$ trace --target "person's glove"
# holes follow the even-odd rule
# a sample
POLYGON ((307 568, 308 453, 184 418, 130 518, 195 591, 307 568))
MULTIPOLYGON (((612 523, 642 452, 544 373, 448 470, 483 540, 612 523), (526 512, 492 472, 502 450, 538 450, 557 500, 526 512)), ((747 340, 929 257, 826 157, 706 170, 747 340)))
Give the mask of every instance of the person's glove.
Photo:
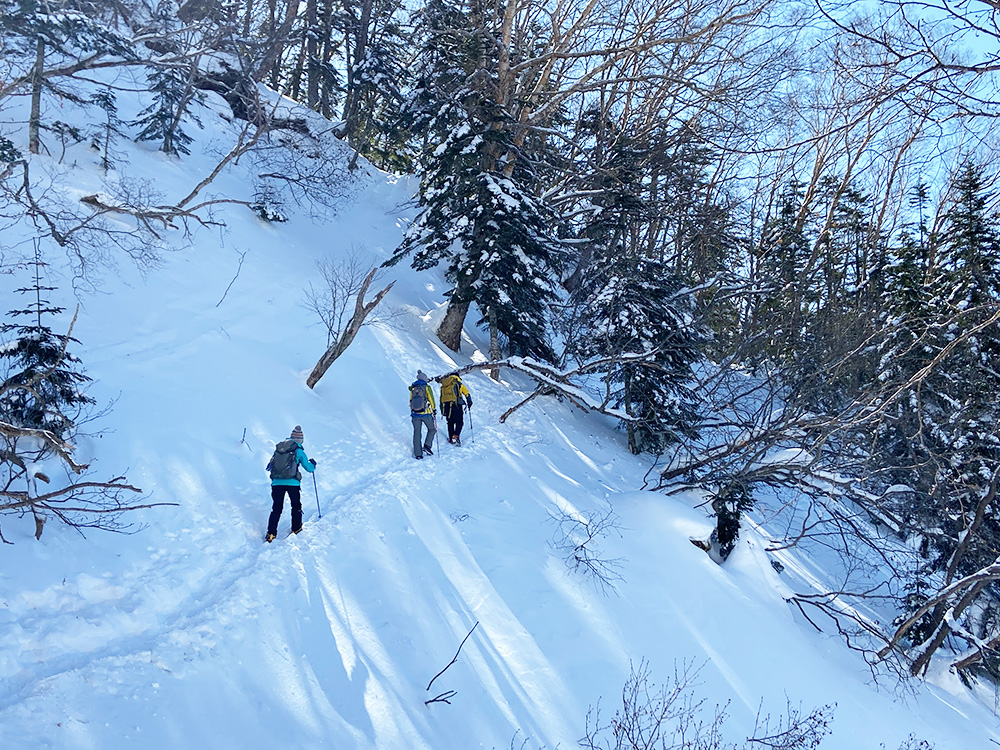
POLYGON ((309 459, 310 464, 315 468, 317 464, 316 460, 314 459, 309 459))
POLYGON ((471 397, 467 397, 467 408, 471 409, 473 404, 471 397))

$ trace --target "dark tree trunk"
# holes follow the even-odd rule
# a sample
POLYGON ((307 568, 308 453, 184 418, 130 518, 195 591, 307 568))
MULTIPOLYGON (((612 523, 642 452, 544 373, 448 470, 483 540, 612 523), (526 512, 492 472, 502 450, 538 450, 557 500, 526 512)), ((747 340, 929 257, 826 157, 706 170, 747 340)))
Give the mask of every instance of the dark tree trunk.
POLYGON ((471 302, 457 302, 453 300, 449 304, 445 316, 437 330, 437 335, 444 345, 454 352, 460 351, 462 333, 466 316, 471 302))
MULTIPOLYGON (((491 306, 488 314, 490 334, 490 359, 497 362, 501 357, 501 353, 499 343, 499 333, 497 325, 495 308, 491 306)), ((490 377, 495 381, 499 381, 499 367, 495 367, 490 370, 490 377)))
POLYGON ((358 141, 358 122, 361 103, 360 98, 359 84, 356 77, 356 70, 363 62, 366 53, 372 19, 372 0, 364 0, 361 10, 361 14, 353 42, 353 54, 347 69, 347 92, 345 100, 344 118, 346 135, 348 142, 356 151, 361 150, 358 141))
POLYGON ((269 46, 259 64, 254 76, 255 80, 262 81, 269 73, 271 76, 272 88, 277 88, 277 66, 286 45, 288 37, 298 13, 299 0, 287 0, 285 10, 285 16, 280 25, 276 27, 277 18, 275 18, 270 30, 272 34, 269 40, 269 46))
POLYGON ((306 11, 305 45, 306 105, 313 110, 319 110, 320 46, 317 0, 307 0, 306 11))

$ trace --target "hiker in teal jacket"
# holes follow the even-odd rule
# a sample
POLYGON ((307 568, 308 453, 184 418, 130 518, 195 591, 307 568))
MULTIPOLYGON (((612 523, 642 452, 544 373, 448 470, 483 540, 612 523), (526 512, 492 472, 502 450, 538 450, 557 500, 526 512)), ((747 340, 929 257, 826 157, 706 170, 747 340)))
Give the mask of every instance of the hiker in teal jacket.
POLYGON ((267 467, 271 477, 271 486, 272 508, 269 518, 265 541, 270 542, 276 538, 279 520, 282 513, 284 497, 287 492, 291 507, 292 533, 298 533, 302 526, 302 511, 300 489, 301 474, 299 467, 305 468, 310 473, 315 470, 316 460, 308 458, 303 448, 304 435, 301 426, 296 425, 291 433, 289 439, 277 445, 275 453, 267 467), (290 455, 294 450, 294 456, 290 455))

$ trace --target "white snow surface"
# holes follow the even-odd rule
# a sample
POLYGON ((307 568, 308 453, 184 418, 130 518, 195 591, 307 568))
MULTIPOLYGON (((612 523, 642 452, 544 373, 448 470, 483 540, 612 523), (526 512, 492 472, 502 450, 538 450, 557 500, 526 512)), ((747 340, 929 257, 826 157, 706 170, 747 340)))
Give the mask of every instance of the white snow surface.
MULTIPOLYGON (((784 574, 771 567, 764 531, 748 524, 736 553, 721 567, 688 541, 713 527, 697 497, 641 491, 651 458, 632 456, 612 422, 583 414, 556 400, 536 399, 501 425, 497 417, 534 390, 530 379, 506 370, 497 383, 481 372, 465 377, 475 402, 461 448, 443 444, 421 463, 411 458, 407 390, 418 368, 434 376, 486 357, 488 342, 468 321, 461 353, 449 352, 434 336, 448 288, 439 272, 416 273, 402 262, 376 284, 396 283, 384 304, 397 312, 385 325, 368 326, 312 391, 304 380, 326 346, 326 331, 303 304, 306 285, 319 281, 315 261, 357 251, 380 263, 396 248, 411 214, 416 180, 385 175, 367 165, 337 213, 319 214, 287 205, 288 223, 264 224, 245 208, 227 205, 215 214, 226 226, 192 227, 193 245, 168 254, 160 267, 142 274, 123 259, 103 277, 100 292, 73 296, 71 278, 50 266, 53 302, 80 309, 74 352, 95 382, 88 393, 111 410, 85 426, 77 451, 101 480, 123 473, 153 502, 174 504, 133 514, 135 533, 77 532, 52 520, 36 542, 30 517, 0 516, 5 543, 0 546, 0 748, 307 748, 429 750, 577 748, 592 706, 610 719, 632 666, 647 662, 653 682, 666 683, 680 664, 700 666, 696 697, 710 710, 728 704, 727 740, 743 743, 759 714, 782 715, 789 703, 805 710, 837 704, 824 749, 897 748, 912 734, 939 749, 986 750, 1000 741, 1000 726, 989 702, 943 673, 924 683, 873 682, 870 668, 831 628, 819 633, 784 597, 824 574, 817 562, 783 552, 784 574), (290 538, 287 508, 275 543, 262 543, 270 502, 266 465, 273 447, 299 424, 318 471, 303 481, 304 532, 290 538), (621 562, 615 591, 606 591, 564 562, 553 517, 601 515, 612 507, 622 530, 601 540, 603 556, 621 562), (425 701, 451 690, 450 703, 425 701)), ((170 202, 187 194, 234 138, 220 99, 203 112, 190 157, 169 159, 149 144, 123 144, 130 175, 146 175, 170 202)), ((32 169, 51 171, 71 197, 98 191, 101 175, 85 145, 72 147, 59 165, 53 156, 32 157, 32 169)), ((207 192, 249 198, 250 168, 244 161, 223 173, 207 192)), ((19 224, 4 237, 7 249, 30 247, 31 233, 19 224)), ((7 310, 22 304, 7 276, 0 281, 7 310)))

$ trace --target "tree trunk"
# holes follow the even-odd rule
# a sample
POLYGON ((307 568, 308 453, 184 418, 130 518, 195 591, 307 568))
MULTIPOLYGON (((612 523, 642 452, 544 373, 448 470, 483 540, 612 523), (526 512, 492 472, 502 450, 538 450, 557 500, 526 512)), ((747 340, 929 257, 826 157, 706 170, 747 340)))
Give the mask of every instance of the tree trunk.
MULTIPOLYGON (((372 22, 372 0, 364 0, 354 40, 353 58, 348 66, 347 75, 347 91, 344 110, 345 134, 348 142, 356 152, 360 150, 360 145, 357 138, 359 113, 361 105, 359 87, 356 75, 357 68, 362 65, 366 54, 367 43, 371 33, 370 27, 372 22)), ((357 153, 349 166, 352 170, 356 164, 357 153)))
POLYGON ((337 337, 335 343, 327 349, 315 366, 307 379, 307 385, 311 390, 317 383, 337 358, 343 354, 353 341, 368 316, 382 300, 392 287, 394 282, 382 290, 368 303, 363 302, 365 295, 378 270, 377 266, 371 270, 362 283, 355 300, 355 310, 352 318, 337 337))
POLYGON ((475 300, 473 285, 476 280, 478 271, 471 271, 467 273, 459 272, 457 281, 449 296, 449 301, 446 313, 436 332, 438 337, 444 345, 454 352, 460 352, 461 338, 465 319, 471 304, 475 300))
POLYGON ((453 299, 449 303, 445 316, 437 330, 437 335, 444 345, 454 352, 460 352, 461 338, 465 318, 468 312, 471 302, 457 302, 453 299))
POLYGON ((320 47, 317 0, 307 0, 306 7, 305 52, 306 98, 306 106, 315 111, 319 110, 320 47))
POLYGON ((197 71, 197 62, 193 62, 191 67, 183 96, 179 102, 171 124, 164 134, 164 139, 162 149, 163 153, 178 155, 175 143, 174 135, 180 126, 188 105, 193 98, 196 92, 193 81, 197 71))
POLYGON ((300 96, 302 83, 306 61, 306 49, 304 44, 299 46, 296 62, 286 92, 287 96, 296 102, 300 101, 300 96))
MULTIPOLYGON (((499 334, 497 326, 495 308, 491 306, 488 313, 490 334, 490 345, 489 356, 491 360, 496 361, 500 359, 501 355, 499 343, 499 334)), ((490 370, 490 378, 498 382, 500 369, 498 366, 490 370)))
POLYGON ((933 637, 926 644, 920 654, 916 657, 911 665, 910 670, 913 676, 925 675, 933 656, 945 641, 952 630, 949 621, 957 622, 966 609, 973 603, 987 586, 990 581, 981 581, 964 594, 962 598, 952 607, 947 606, 947 602, 943 602, 935 608, 934 614, 936 627, 933 637))
POLYGON ((252 27, 252 21, 254 13, 254 0, 244 0, 243 36, 249 39, 252 27))
MULTIPOLYGON (((334 55, 335 45, 333 39, 332 19, 333 15, 333 0, 323 0, 323 21, 322 25, 323 41, 321 55, 324 64, 328 64, 334 55)), ((327 119, 333 119, 333 108, 332 101, 333 85, 329 78, 324 76, 321 83, 319 107, 320 113, 327 119)))
POLYGON ((577 291, 581 286, 585 277, 585 274, 590 265, 594 255, 593 244, 588 242, 584 244, 580 252, 575 269, 571 275, 563 282, 563 286, 568 292, 573 293, 577 291))
POLYGON ((350 332, 345 330, 332 346, 327 349, 314 367, 307 379, 306 384, 310 389, 314 389, 316 385, 325 373, 332 365, 346 350, 356 334, 360 327, 350 332))
POLYGON ((32 88, 29 121, 29 153, 38 155, 40 146, 40 108, 43 80, 42 76, 44 61, 45 43, 39 38, 36 49, 36 59, 32 76, 32 88))
POLYGON ((270 73, 272 77, 272 87, 277 89, 276 80, 277 65, 284 51, 287 39, 298 13, 299 0, 286 0, 285 15, 280 27, 276 28, 272 25, 272 35, 268 42, 269 46, 254 75, 254 80, 261 81, 270 73))

